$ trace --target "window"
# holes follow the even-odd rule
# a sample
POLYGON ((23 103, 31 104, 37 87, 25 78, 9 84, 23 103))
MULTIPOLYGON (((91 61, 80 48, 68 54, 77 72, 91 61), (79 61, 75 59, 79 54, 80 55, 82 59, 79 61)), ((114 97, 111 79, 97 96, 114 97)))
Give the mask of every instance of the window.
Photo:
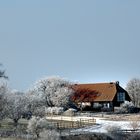
POLYGON ((117 101, 121 101, 119 102, 124 101, 125 101, 125 93, 123 92, 118 92, 117 95, 117 101))
POLYGON ((110 107, 109 103, 104 103, 103 106, 105 108, 109 108, 110 107))

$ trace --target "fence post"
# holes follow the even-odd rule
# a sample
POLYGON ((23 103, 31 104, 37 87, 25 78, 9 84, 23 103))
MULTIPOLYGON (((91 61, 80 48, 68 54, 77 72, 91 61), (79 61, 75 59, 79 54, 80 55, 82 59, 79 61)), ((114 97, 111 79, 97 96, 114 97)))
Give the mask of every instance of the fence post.
POLYGON ((81 126, 81 119, 80 117, 80 123, 79 121, 80 124, 80 128, 81 126))

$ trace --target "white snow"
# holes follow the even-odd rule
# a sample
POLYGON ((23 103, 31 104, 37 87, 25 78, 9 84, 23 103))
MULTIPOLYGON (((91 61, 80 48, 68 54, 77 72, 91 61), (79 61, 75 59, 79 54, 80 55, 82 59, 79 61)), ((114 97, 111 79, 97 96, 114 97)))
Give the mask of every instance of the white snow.
MULTIPOLYGON (((80 131, 91 132, 106 133, 107 133, 107 128, 110 127, 110 128, 113 127, 118 127, 122 130, 128 130, 132 129, 130 123, 130 121, 115 121, 103 120, 102 118, 94 117, 96 119, 96 123, 97 125, 90 126, 83 128, 75 130, 73 131, 80 131)), ((140 121, 139 123, 139 130, 140 128, 140 121)))
POLYGON ((96 125, 91 126, 79 129, 75 130, 78 131, 83 131, 94 132, 103 133, 107 133, 107 128, 110 127, 114 126, 119 127, 122 129, 129 129, 129 122, 127 121, 113 121, 103 120, 100 118, 95 117, 96 121, 96 125))
MULTIPOLYGON (((70 117, 62 116, 57 116, 53 117, 47 117, 47 119, 60 120, 75 121, 77 121, 81 119, 93 119, 93 117, 96 121, 96 125, 89 126, 82 128, 77 129, 75 130, 70 131, 73 132, 77 132, 75 131, 79 132, 81 131, 90 132, 106 133, 107 133, 107 128, 110 127, 110 128, 113 127, 118 127, 122 130, 128 130, 132 129, 130 123, 130 121, 118 121, 104 120, 103 118, 95 117, 79 116, 70 117)), ((139 130, 140 128, 140 121, 139 123, 139 130)))

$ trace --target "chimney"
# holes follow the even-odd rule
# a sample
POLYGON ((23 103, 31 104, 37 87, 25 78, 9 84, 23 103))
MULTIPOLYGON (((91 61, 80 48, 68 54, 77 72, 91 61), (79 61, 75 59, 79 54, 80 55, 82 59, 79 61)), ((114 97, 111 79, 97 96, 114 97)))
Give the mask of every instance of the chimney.
POLYGON ((119 85, 119 81, 116 81, 116 85, 119 85))

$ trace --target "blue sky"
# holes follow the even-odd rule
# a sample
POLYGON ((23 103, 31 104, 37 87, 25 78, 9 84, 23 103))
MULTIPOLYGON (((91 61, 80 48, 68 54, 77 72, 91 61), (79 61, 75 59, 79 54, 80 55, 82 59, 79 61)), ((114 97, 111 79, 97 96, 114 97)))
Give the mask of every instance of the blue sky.
POLYGON ((6 69, 6 72, 9 77, 9 83, 11 88, 17 89, 23 91, 27 89, 37 80, 45 76, 58 75, 66 78, 72 81, 76 81, 84 83, 105 82, 115 81, 119 80, 121 85, 124 86, 131 78, 140 76, 140 66, 139 62, 140 58, 139 54, 140 50, 140 0, 118 0, 114 1, 110 0, 68 0, 70 1, 62 0, 11 0, 4 0, 0 2, 0 61, 4 66, 0 69, 6 69))

